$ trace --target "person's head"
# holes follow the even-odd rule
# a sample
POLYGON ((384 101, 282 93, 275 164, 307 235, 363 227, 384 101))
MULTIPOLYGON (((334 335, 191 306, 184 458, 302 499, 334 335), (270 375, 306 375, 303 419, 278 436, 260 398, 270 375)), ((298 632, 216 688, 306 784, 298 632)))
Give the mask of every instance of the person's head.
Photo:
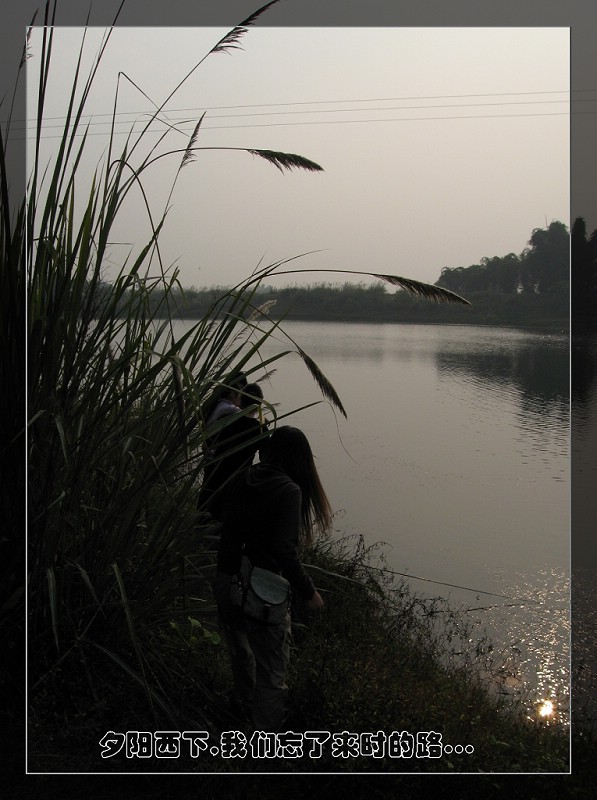
POLYGON ((329 502, 320 481, 308 439, 302 431, 290 426, 282 426, 274 430, 263 449, 261 461, 279 466, 300 487, 302 494, 301 521, 302 532, 307 544, 311 543, 312 529, 314 522, 323 532, 330 527, 332 514, 329 502))
POLYGON ((260 405, 264 396, 263 391, 259 384, 255 383, 247 383, 242 390, 240 401, 240 408, 244 409, 252 405, 260 405))
POLYGON ((227 400, 237 406, 240 406, 242 395, 247 385, 247 379, 244 373, 241 372, 231 380, 229 382, 226 386, 222 388, 221 392, 218 397, 219 400, 227 400))
POLYGON ((201 410, 203 419, 210 423, 212 415, 220 402, 224 400, 232 403, 238 407, 240 402, 240 393, 247 384, 247 380, 246 376, 243 372, 239 372, 232 378, 228 377, 224 379, 224 382, 215 384, 214 389, 203 404, 201 410))

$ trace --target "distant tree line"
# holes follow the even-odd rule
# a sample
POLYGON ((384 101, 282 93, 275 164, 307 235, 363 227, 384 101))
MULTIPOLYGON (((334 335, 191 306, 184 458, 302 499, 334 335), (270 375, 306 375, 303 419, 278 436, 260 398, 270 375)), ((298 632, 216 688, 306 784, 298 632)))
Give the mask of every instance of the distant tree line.
MULTIPOLYGON (((481 291, 467 295, 473 305, 467 306, 433 303, 428 300, 412 296, 403 291, 388 290, 385 283, 370 284, 349 282, 342 284, 324 283, 306 286, 262 287, 252 296, 250 308, 254 309, 267 305, 267 315, 273 319, 316 321, 373 322, 499 325, 561 329, 568 326, 569 295, 567 290, 555 291, 543 294, 533 293, 508 294, 490 291, 481 291)), ((174 317, 193 319, 202 318, 226 290, 217 288, 203 289, 190 288, 180 291, 175 298, 171 298, 170 311, 174 317)), ((218 304, 218 308, 225 314, 226 305, 218 304)))
MULTIPOLYGON (((435 284, 462 295, 471 301, 472 307, 438 305, 389 288, 383 283, 371 284, 346 282, 342 284, 320 283, 307 286, 261 286, 252 298, 253 308, 275 300, 268 312, 272 318, 311 320, 478 324, 564 328, 568 325, 571 272, 573 312, 592 314, 597 308, 597 230, 588 237, 584 219, 577 218, 570 234, 562 222, 554 221, 546 229, 534 229, 523 253, 483 258, 480 263, 466 267, 444 268, 435 284)), ((183 318, 202 318, 226 293, 228 288, 216 286, 209 288, 181 288, 171 294, 166 309, 159 291, 153 291, 148 299, 149 312, 183 318)))
POLYGON ((562 222, 554 221, 545 229, 538 228, 534 230, 528 242, 529 246, 519 255, 511 253, 505 256, 484 257, 480 263, 466 267, 443 268, 437 285, 466 296, 472 293, 489 291, 507 294, 542 294, 568 288, 570 269, 570 238, 567 228, 562 222))

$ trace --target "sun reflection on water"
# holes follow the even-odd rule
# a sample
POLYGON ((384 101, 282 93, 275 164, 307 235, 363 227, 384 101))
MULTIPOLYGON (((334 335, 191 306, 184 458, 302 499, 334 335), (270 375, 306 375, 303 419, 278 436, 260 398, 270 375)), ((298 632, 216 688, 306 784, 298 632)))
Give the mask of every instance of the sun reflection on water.
POLYGON ((544 718, 553 716, 554 710, 554 703, 550 700, 543 700, 540 704, 538 710, 538 715, 544 718))
POLYGON ((493 643, 491 650, 491 667, 486 674, 499 694, 519 697, 525 704, 529 719, 551 725, 568 726, 570 706, 570 618, 569 575, 565 570, 546 568, 531 575, 518 575, 515 583, 509 583, 506 593, 521 602, 485 607, 477 619, 479 630, 483 630, 493 643))

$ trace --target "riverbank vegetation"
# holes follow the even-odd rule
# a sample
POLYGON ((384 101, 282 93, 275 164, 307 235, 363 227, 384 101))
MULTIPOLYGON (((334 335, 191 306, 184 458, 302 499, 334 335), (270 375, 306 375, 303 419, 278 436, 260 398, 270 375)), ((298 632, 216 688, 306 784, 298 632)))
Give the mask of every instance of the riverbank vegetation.
MULTIPOLYGON (((383 284, 346 283, 340 284, 323 283, 307 286, 276 287, 271 285, 260 287, 256 296, 260 304, 270 303, 269 316, 274 319, 317 321, 422 324, 494 325, 530 329, 543 329, 553 331, 567 331, 569 324, 569 293, 567 284, 563 284, 547 294, 502 294, 490 291, 477 291, 465 295, 472 305, 466 307, 449 304, 432 304, 402 291, 392 292, 383 284)), ((176 290, 173 295, 173 314, 186 319, 196 319, 204 315, 223 288, 176 290)), ((159 299, 156 294, 154 301, 157 305, 159 299)))
MULTIPOLYGON (((467 298, 471 304, 465 308, 452 304, 429 304, 426 300, 403 291, 393 291, 384 280, 371 284, 348 282, 293 286, 260 285, 256 293, 259 303, 270 303, 270 316, 274 319, 390 323, 489 325, 568 332, 570 319, 570 237, 565 224, 554 220, 547 228, 534 230, 530 235, 529 246, 519 255, 511 254, 481 259, 480 263, 466 267, 444 267, 435 285, 467 298)), ((583 221, 579 217, 573 228, 572 272, 579 311, 590 312, 597 296, 597 231, 587 239, 583 221)), ((177 288, 173 291, 172 313, 180 318, 197 319, 207 313, 215 300, 227 287, 177 288)), ((152 301, 155 305, 161 303, 160 292, 155 292, 152 301)), ((105 285, 103 291, 110 293, 110 285, 105 285)))
MULTIPOLYGON (((12 508, 23 498, 23 453, 28 457, 28 536, 26 561, 14 511, 6 516, 17 544, 3 561, 2 627, 7 668, 4 683, 14 702, 5 709, 8 754, 20 740, 18 718, 24 699, 19 655, 25 634, 28 642, 28 769, 42 772, 141 771, 151 762, 126 758, 102 759, 100 741, 108 731, 198 730, 215 735, 239 725, 224 708, 230 678, 208 586, 213 566, 214 529, 195 509, 204 441, 215 429, 205 429, 205 408, 243 369, 253 380, 264 376, 285 353, 255 367, 248 366, 264 340, 280 326, 267 315, 257 291, 282 264, 272 264, 233 288, 216 294, 207 312, 178 339, 171 324, 178 276, 165 266, 158 238, 165 214, 152 214, 153 237, 136 249, 107 294, 100 279, 114 223, 125 197, 140 185, 153 157, 133 134, 120 154, 109 141, 108 156, 86 187, 79 179, 86 137, 77 138, 93 71, 88 80, 73 79, 70 111, 52 163, 46 169, 34 144, 27 198, 13 215, 3 148, 0 152, 2 175, 2 286, 12 280, 22 304, 3 294, 5 331, 28 331, 28 402, 25 434, 21 408, 2 418, 15 472, 3 481, 3 507, 12 508)), ((486 654, 477 651, 457 657, 425 622, 433 611, 402 587, 377 578, 362 547, 341 549, 326 541, 304 557, 328 600, 325 614, 312 619, 296 617, 292 681, 295 727, 332 730, 439 731, 445 743, 475 748, 465 764, 461 754, 407 763, 407 771, 562 771, 568 769, 567 733, 493 698, 474 670, 486 654)), ((45 87, 50 75, 55 6, 49 3, 43 20, 38 111, 43 116, 45 87)), ((281 761, 280 769, 300 772, 304 766, 344 771, 372 771, 373 758, 330 758, 325 761, 281 761)), ((382 278, 418 298, 463 304, 452 292, 392 275, 382 278)), ((296 351, 324 397, 342 411, 341 398, 301 346, 288 337, 288 352, 296 351)), ((282 169, 320 170, 320 166, 296 154, 249 151, 282 169)), ((158 772, 206 771, 206 761, 150 760, 158 772)), ((3 352, 5 376, 24 381, 22 354, 10 348, 3 352)), ((209 53, 231 49, 258 17, 258 12, 222 38, 209 53)), ((201 121, 184 152, 172 151, 175 175, 193 162, 201 121)), ((209 770, 239 772, 246 765, 210 755, 209 770)), ((385 765, 400 772, 406 761, 394 758, 385 765)), ((51 797, 52 784, 42 780, 38 792, 51 797)), ((24 398, 22 384, 14 389, 13 401, 24 398)), ((160 789, 145 785, 145 797, 160 789)))
POLYGON ((41 771, 140 772, 381 772, 483 773, 568 772, 568 727, 558 725, 557 717, 545 717, 500 692, 510 669, 482 638, 472 638, 470 627, 439 600, 423 600, 387 571, 377 549, 357 540, 320 540, 303 558, 326 602, 325 611, 314 615, 297 608, 293 624, 294 643, 290 677, 292 709, 287 731, 325 731, 339 736, 323 744, 320 758, 254 758, 248 731, 246 750, 228 759, 205 750, 191 757, 186 740, 176 760, 127 758, 126 749, 102 761, 100 741, 108 731, 205 731, 209 736, 209 746, 219 746, 226 731, 243 731, 245 724, 228 706, 231 679, 226 651, 219 637, 213 601, 208 586, 214 567, 214 555, 206 543, 194 546, 165 606, 148 616, 133 608, 135 637, 143 652, 144 672, 152 694, 151 703, 135 666, 134 649, 126 625, 113 626, 109 648, 120 655, 118 661, 92 649, 90 635, 42 677, 33 697, 30 731, 30 768, 41 771), (436 732, 445 750, 436 758, 429 757, 422 732, 436 732), (345 733, 355 734, 364 755, 348 742, 345 733), (367 733, 378 736, 375 741, 362 737, 367 733), (344 736, 344 746, 333 747, 344 736))
POLYGON ((545 295, 558 289, 569 282, 570 268, 569 250, 570 244, 568 230, 562 222, 554 221, 545 229, 538 228, 533 231, 528 242, 529 246, 519 255, 511 253, 503 257, 483 257, 480 263, 466 267, 443 268, 437 285, 457 291, 470 292, 489 291, 500 294, 511 295, 520 293, 545 295))

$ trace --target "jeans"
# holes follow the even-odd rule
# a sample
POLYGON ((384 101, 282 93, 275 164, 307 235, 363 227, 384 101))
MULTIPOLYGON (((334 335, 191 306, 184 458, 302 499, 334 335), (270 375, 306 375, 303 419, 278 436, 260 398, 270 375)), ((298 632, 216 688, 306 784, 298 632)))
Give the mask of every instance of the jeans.
POLYGON ((290 636, 291 630, 290 613, 281 624, 271 625, 238 616, 231 607, 229 594, 231 577, 218 573, 213 587, 220 614, 220 623, 229 652, 234 683, 234 696, 239 703, 250 710, 252 724, 255 730, 266 732, 279 732, 282 728, 287 715, 287 705, 288 687, 286 683, 286 674, 290 656, 290 636))
POLYGON ((286 621, 278 625, 268 625, 250 620, 234 625, 224 625, 223 629, 230 656, 235 688, 235 698, 250 709, 252 724, 256 730, 267 732, 277 732, 281 730, 287 715, 287 702, 288 688, 285 681, 290 652, 290 615, 286 621))

